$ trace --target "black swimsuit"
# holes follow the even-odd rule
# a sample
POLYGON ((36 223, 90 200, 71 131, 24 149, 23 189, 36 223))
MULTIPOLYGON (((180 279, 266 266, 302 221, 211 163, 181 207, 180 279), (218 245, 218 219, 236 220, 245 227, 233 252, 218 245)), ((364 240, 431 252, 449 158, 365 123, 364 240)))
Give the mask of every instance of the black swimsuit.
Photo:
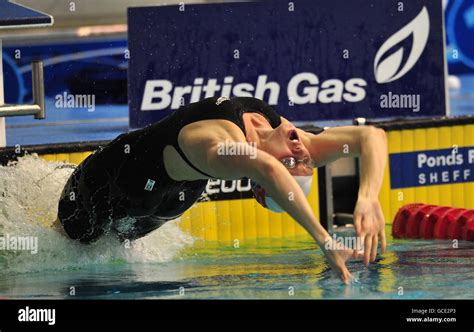
POLYGON ((193 205, 205 189, 208 180, 176 181, 170 178, 165 169, 163 159, 163 150, 168 145, 173 146, 190 167, 209 178, 213 177, 197 168, 188 160, 178 144, 178 135, 184 126, 198 121, 212 119, 224 119, 233 122, 246 134, 241 114, 248 112, 255 112, 263 115, 274 129, 280 125, 280 116, 269 106, 261 100, 244 97, 228 99, 213 97, 182 107, 160 121, 142 129, 120 135, 106 146, 96 151, 85 159, 73 172, 63 190, 58 209, 58 216, 67 234, 73 239, 77 239, 84 243, 91 243, 109 231, 114 231, 122 240, 127 239, 131 240, 141 237, 163 225, 166 221, 177 218, 193 205))

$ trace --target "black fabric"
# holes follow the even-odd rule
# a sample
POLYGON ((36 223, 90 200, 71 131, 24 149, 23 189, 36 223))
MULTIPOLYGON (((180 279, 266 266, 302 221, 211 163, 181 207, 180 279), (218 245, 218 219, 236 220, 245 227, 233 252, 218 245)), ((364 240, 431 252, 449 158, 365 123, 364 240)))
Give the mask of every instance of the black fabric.
POLYGON ((200 170, 191 163, 179 146, 178 141, 178 135, 180 130, 188 124, 202 120, 217 119, 229 120, 235 124, 246 134, 245 128, 242 117, 243 113, 248 112, 256 112, 264 116, 269 122, 274 129, 281 124, 280 115, 264 102, 256 98, 244 97, 235 98, 228 100, 220 100, 214 97, 205 99, 197 103, 193 103, 180 109, 171 116, 172 125, 166 128, 171 131, 168 135, 172 140, 170 142, 189 165, 197 171, 206 176, 213 177, 200 170))
POLYGON ((194 204, 204 190, 208 180, 184 181, 176 181, 170 178, 165 169, 163 159, 163 150, 168 145, 172 145, 192 167, 204 174, 189 162, 178 144, 178 135, 182 128, 188 124, 203 120, 214 119, 224 119, 233 122, 245 133, 242 114, 246 112, 257 112, 266 117, 274 129, 280 124, 280 116, 270 107, 262 101, 252 98, 234 98, 222 101, 217 98, 208 98, 199 102, 190 104, 177 110, 162 120, 145 128, 121 135, 86 158, 73 172, 63 190, 58 208, 58 216, 67 234, 72 238, 88 244, 106 233, 113 231, 121 238, 135 239, 159 227, 168 220, 178 217, 194 204), (128 234, 116 230, 116 221, 130 218, 134 224, 129 227, 128 234))

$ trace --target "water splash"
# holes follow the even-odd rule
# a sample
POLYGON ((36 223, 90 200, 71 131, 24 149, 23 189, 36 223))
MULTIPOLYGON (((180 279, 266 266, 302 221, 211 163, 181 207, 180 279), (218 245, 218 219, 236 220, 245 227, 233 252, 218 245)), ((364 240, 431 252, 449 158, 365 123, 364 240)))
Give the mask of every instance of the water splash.
POLYGON ((193 238, 179 230, 179 220, 170 221, 158 230, 143 238, 133 242, 127 247, 111 236, 103 238, 91 245, 84 245, 66 238, 51 227, 57 215, 57 205, 62 189, 73 169, 62 162, 52 162, 46 161, 34 154, 19 158, 18 162, 11 163, 7 166, 0 166, 0 237, 12 236, 17 237, 36 237, 38 242, 38 252, 33 255, 31 251, 9 250, 0 250, 0 264, 2 273, 18 273, 48 270, 57 270, 79 268, 93 264, 105 264, 121 262, 135 263, 140 262, 152 263, 171 261, 185 247, 193 244, 193 238))

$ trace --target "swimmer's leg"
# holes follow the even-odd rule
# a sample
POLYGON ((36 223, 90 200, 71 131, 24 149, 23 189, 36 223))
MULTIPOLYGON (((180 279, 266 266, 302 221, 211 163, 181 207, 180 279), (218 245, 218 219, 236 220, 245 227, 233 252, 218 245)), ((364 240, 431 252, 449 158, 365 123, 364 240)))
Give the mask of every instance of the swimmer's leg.
POLYGON ((135 240, 145 236, 162 226, 165 223, 171 219, 167 218, 163 218, 153 215, 145 217, 135 218, 131 224, 125 226, 125 225, 117 223, 114 224, 113 229, 120 241, 122 242, 135 240))

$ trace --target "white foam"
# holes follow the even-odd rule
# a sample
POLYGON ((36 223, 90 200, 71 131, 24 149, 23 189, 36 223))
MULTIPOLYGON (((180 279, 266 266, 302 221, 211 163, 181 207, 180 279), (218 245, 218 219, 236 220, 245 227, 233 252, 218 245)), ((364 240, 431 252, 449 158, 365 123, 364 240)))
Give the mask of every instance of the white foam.
POLYGON ((75 268, 79 268, 83 266, 121 261, 133 263, 140 262, 164 262, 169 261, 176 257, 180 250, 193 243, 193 238, 179 230, 179 220, 170 221, 156 231, 145 237, 133 242, 128 247, 111 236, 105 237, 90 245, 85 245, 69 239, 60 234, 51 227, 52 223, 56 219, 58 202, 62 189, 73 169, 64 167, 65 163, 57 162, 48 162, 34 154, 21 157, 16 163, 12 163, 7 166, 0 166, 0 237, 11 236, 38 237, 38 253, 34 254, 29 251, 0 250, 0 259, 1 273, 42 271, 51 269, 56 270, 75 268))

